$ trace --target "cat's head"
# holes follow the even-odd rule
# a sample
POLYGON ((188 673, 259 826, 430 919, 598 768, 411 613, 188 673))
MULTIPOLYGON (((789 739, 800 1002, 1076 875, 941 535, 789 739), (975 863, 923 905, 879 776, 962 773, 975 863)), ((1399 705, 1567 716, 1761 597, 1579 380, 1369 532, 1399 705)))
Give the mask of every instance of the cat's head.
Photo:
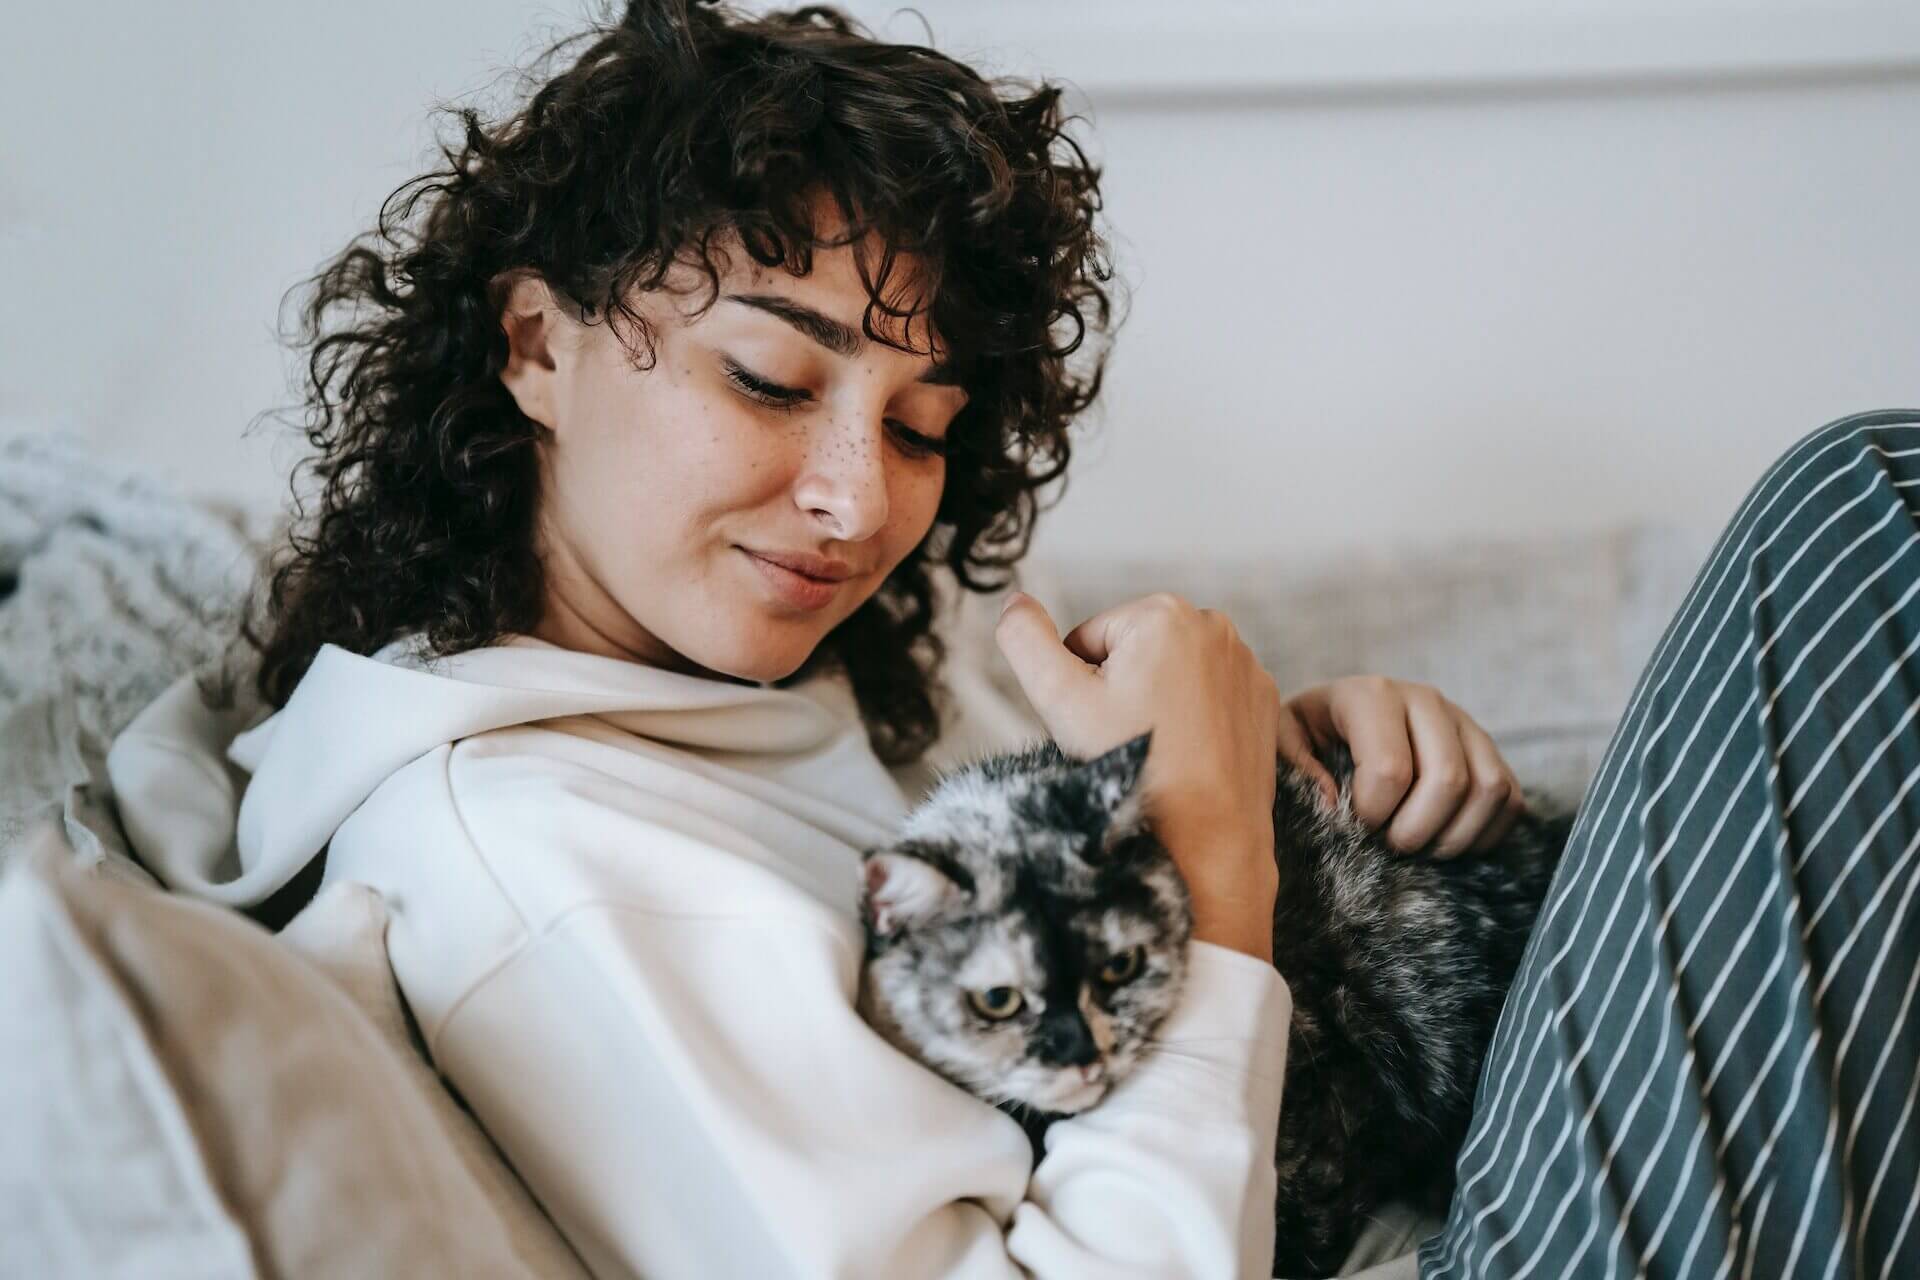
POLYGON ((1051 745, 981 761, 945 775, 906 821, 897 843, 865 854, 861 907, 870 938, 861 1005, 878 1029, 901 1048, 971 1091, 994 1102, 1015 1101, 1047 1113, 1073 1113, 1091 1106, 1132 1069, 1178 997, 1192 918, 1185 887, 1169 855, 1144 825, 1139 784, 1151 736, 1144 734, 1092 761, 1071 761, 1051 745))

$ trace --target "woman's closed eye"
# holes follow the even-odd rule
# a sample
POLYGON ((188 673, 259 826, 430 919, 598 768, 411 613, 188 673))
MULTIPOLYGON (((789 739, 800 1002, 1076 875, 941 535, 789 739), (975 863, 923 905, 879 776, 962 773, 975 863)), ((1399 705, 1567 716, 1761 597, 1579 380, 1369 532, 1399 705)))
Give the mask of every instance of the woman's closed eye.
MULTIPOLYGON (((814 398, 812 393, 804 389, 786 387, 761 377, 729 358, 722 357, 722 366, 726 377, 748 398, 759 404, 783 412, 791 412, 814 398)), ((903 450, 914 456, 945 456, 949 450, 948 442, 943 438, 928 436, 915 430, 896 420, 889 419, 887 423, 901 442, 903 450)))

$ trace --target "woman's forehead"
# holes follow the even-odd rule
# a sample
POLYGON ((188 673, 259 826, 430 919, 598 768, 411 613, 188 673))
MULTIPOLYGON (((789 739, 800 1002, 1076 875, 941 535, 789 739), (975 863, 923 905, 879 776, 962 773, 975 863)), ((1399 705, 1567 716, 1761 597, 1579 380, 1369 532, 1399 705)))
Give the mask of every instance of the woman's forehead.
POLYGON ((886 307, 875 306, 851 244, 814 249, 808 273, 796 274, 779 265, 768 266, 753 259, 737 244, 713 256, 714 277, 692 264, 677 265, 678 279, 670 274, 665 292, 677 300, 683 323, 691 327, 715 321, 758 324, 767 319, 781 321, 839 355, 851 357, 866 345, 864 322, 871 307, 873 330, 889 343, 904 345, 917 354, 946 354, 933 326, 927 300, 918 295, 918 262, 903 254, 895 259, 882 286, 886 307))

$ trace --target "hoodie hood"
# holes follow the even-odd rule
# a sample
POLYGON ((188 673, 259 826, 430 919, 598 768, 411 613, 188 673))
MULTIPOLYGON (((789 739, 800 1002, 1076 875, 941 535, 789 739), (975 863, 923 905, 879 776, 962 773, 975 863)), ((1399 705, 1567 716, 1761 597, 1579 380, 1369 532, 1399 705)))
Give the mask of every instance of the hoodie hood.
POLYGON ((722 752, 797 814, 856 845, 883 843, 907 809, 898 781, 872 753, 850 688, 839 672, 827 672, 787 689, 707 679, 565 649, 531 637, 513 637, 504 644, 428 661, 405 639, 367 657, 325 644, 283 708, 259 720, 259 711, 213 710, 202 702, 193 676, 181 677, 116 738, 106 763, 116 803, 136 856, 174 890, 234 906, 258 904, 286 883, 326 846, 335 831, 393 772, 445 744, 500 728, 569 716, 591 715, 633 734, 704 756, 722 752))

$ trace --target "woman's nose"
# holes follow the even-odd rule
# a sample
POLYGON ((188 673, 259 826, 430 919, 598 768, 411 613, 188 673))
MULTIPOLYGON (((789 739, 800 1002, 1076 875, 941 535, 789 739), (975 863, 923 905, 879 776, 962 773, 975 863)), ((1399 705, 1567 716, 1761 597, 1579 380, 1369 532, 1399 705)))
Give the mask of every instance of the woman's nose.
POLYGON ((835 537, 845 541, 863 541, 884 528, 889 512, 883 423, 875 421, 862 424, 843 422, 820 434, 807 459, 806 469, 796 489, 795 499, 805 510, 830 524, 835 537))

